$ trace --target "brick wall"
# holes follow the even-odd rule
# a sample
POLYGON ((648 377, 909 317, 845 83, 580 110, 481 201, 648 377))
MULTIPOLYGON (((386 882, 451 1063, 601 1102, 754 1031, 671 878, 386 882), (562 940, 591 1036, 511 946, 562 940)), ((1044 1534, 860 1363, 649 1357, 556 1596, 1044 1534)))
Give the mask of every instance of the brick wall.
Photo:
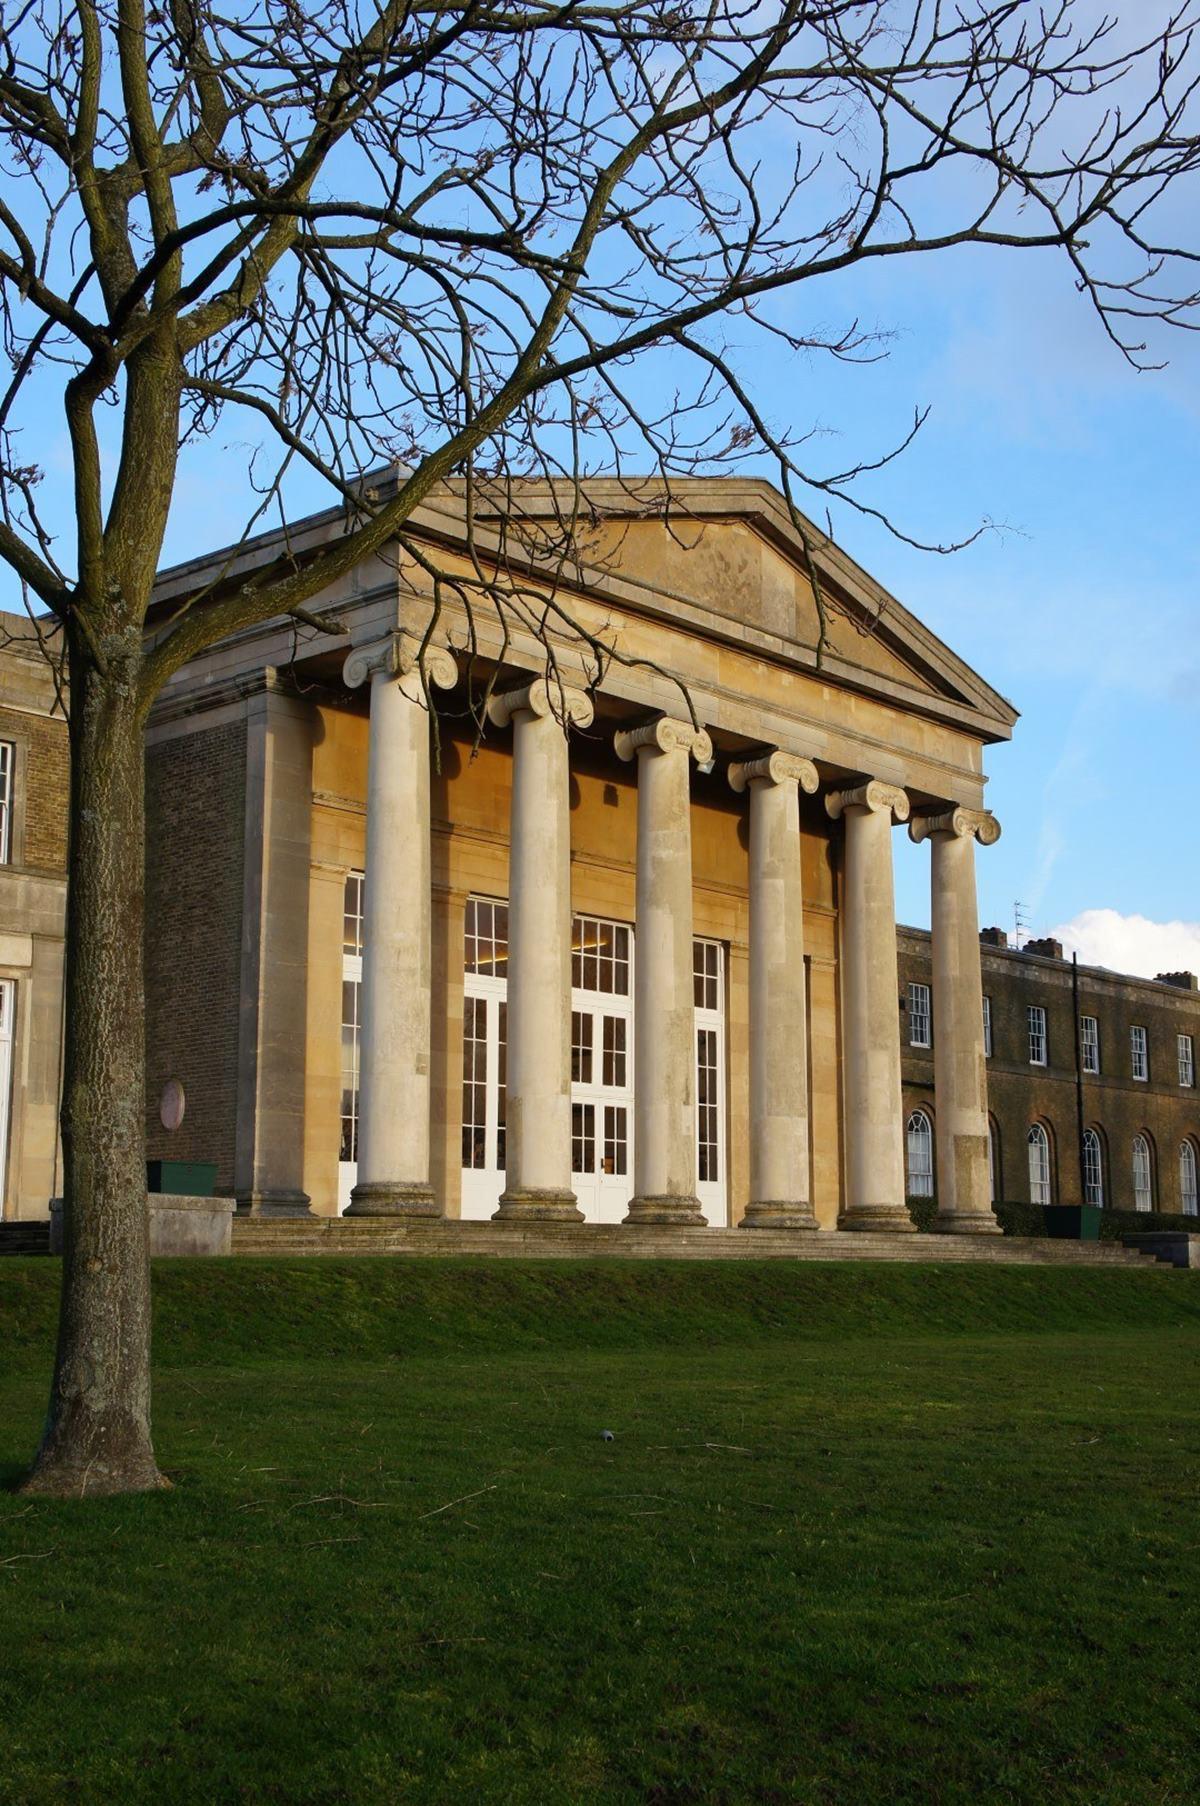
POLYGON ((147 757, 147 927, 146 931, 147 1047, 147 1157, 216 1161, 218 1187, 232 1186, 235 1137, 243 885, 246 734, 243 722, 193 732, 149 747, 147 757), (181 1129, 169 1134, 160 1126, 159 1105, 163 1084, 172 1076, 183 1083, 187 1107, 181 1129))
POLYGON ((61 717, 47 718, 0 707, 0 739, 13 740, 19 745, 17 783, 24 800, 24 847, 19 863, 26 868, 58 874, 65 873, 69 792, 69 749, 66 723, 61 717))
MULTIPOLYGON (((1200 1074, 1200 994, 1081 966, 1079 974, 1079 1013, 1098 1019, 1101 1072, 1083 1079, 1084 1127, 1096 1129, 1101 1141, 1105 1205, 1120 1210, 1134 1209, 1132 1144, 1135 1134, 1145 1135, 1151 1151, 1153 1208, 1170 1213, 1179 1211, 1179 1148, 1185 1137, 1193 1140, 1200 1154, 1200 1086, 1183 1087, 1178 1084, 1177 1035, 1192 1034, 1200 1074), (1148 1030, 1149 1081, 1132 1079, 1129 1030, 1134 1023, 1148 1030)), ((1070 962, 982 947, 983 991, 991 1000, 993 1055, 987 1062, 989 1103, 997 1154, 999 1195, 1008 1202, 1030 1201, 1027 1137, 1035 1120, 1048 1130, 1053 1202, 1080 1202, 1072 975, 1070 962), (1041 1067, 1029 1063, 1028 1005, 1038 1005, 1046 1011, 1047 1063, 1041 1067)), ((905 928, 898 934, 905 1113, 920 1104, 936 1111, 932 1054, 908 1046, 907 982, 932 983, 929 935, 905 928)))

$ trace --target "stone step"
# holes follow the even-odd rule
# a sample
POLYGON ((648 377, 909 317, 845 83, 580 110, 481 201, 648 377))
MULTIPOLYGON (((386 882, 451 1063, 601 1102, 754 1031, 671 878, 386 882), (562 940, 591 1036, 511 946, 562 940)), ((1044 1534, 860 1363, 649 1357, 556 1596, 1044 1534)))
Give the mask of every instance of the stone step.
POLYGON ((1117 1243, 1080 1243, 1029 1238, 866 1234, 838 1232, 811 1234, 764 1230, 626 1228, 618 1225, 528 1225, 330 1218, 234 1222, 233 1253, 243 1255, 401 1255, 416 1257, 696 1259, 889 1260, 896 1261, 1147 1267, 1146 1257, 1117 1243))
POLYGON ((48 1255, 50 1251, 50 1226, 48 1221, 29 1221, 0 1222, 0 1255, 48 1255))

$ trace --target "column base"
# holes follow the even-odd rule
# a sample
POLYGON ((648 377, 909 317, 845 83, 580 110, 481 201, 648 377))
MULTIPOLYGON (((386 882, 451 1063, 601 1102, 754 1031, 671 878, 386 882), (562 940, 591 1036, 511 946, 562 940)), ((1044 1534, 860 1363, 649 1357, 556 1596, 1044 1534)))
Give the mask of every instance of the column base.
POLYGON ((491 1220, 495 1222, 556 1222, 583 1223, 586 1217, 578 1207, 575 1194, 571 1190, 561 1191, 551 1188, 515 1187, 506 1189, 498 1201, 498 1207, 491 1220))
POLYGON ((376 1181, 354 1185, 344 1217, 385 1217, 442 1218, 443 1212, 431 1187, 427 1183, 395 1181, 376 1181))
POLYGON ((971 1234, 1000 1235, 1004 1232, 992 1212, 949 1211, 936 1214, 930 1227, 932 1233, 945 1234, 971 1234))
POLYGON ((738 1226, 744 1229, 780 1229, 806 1231, 815 1231, 819 1228, 811 1204, 801 1200, 772 1200, 751 1201, 738 1226))
POLYGON ((837 1227, 840 1232, 886 1233, 916 1233, 916 1225, 905 1206, 890 1204, 852 1206, 839 1215, 837 1227))
POLYGON ((255 1190, 235 1193, 237 1218, 259 1219, 312 1217, 309 1195, 300 1190, 255 1190))
POLYGON ((672 1194, 634 1196, 630 1201, 623 1224, 628 1226, 657 1225, 684 1227, 707 1227, 707 1220, 697 1197, 672 1194))

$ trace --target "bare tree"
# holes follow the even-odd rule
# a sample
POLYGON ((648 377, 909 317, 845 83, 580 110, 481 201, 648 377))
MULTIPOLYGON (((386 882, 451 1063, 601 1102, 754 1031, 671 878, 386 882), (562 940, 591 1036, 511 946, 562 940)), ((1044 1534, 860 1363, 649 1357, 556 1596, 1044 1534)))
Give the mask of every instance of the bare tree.
MULTIPOLYGON (((803 430, 793 433, 751 391, 731 342, 773 341, 778 357, 873 358, 881 346, 855 322, 832 330, 798 324, 797 296, 843 272, 876 259, 978 246, 1057 249, 1120 355, 1141 362, 1151 326, 1193 323, 1196 252, 1168 222, 1188 215, 1179 187, 1197 174, 1195 0, 1162 11, 1144 37, 1065 0, 512 0, 10 0, 0 27, 0 300, 11 375, 0 402, 0 548, 68 665, 72 779, 64 1101, 66 1240, 60 1334, 47 1431, 28 1485, 44 1492, 116 1491, 161 1485, 151 1442, 143 1103, 143 726, 158 690, 184 662, 232 631, 305 605, 368 553, 406 542, 405 523, 434 486, 455 479, 503 519, 510 484, 551 476, 561 505, 539 548, 545 566, 569 559, 589 473, 649 465, 665 477, 771 455, 787 498, 839 497, 867 510, 857 479, 874 466, 818 471, 803 430), (282 507, 290 472, 307 466, 346 504, 346 533, 310 554, 221 580, 147 626, 181 456, 232 423, 248 450, 246 532, 282 507), (74 544, 57 544, 39 508, 39 472, 22 448, 38 413, 62 404, 74 483, 74 544), (400 477, 373 494, 357 474, 386 462, 400 477)), ((472 589, 472 606, 505 613, 530 606, 493 560, 472 589)))

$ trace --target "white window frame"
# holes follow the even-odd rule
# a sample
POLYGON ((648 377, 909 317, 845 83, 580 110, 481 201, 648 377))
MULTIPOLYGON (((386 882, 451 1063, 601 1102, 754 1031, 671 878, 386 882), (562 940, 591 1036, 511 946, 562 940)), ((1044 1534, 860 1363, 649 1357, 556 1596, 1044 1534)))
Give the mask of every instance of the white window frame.
POLYGON ((1195 1145, 1190 1138, 1185 1138, 1179 1149, 1180 1204, 1182 1214, 1192 1216, 1200 1215, 1200 1200, 1198 1196, 1197 1161, 1195 1145))
POLYGON ((990 1058, 993 1054, 993 1037, 991 1003, 990 995, 984 994, 982 1000, 983 1022, 983 1040, 985 1057, 990 1058))
POLYGON ((1194 1044, 1192 1035, 1180 1033, 1177 1038, 1179 1085, 1184 1088, 1193 1088, 1195 1083, 1194 1044))
POLYGON ((1083 1142, 1083 1203, 1103 1209, 1104 1203, 1103 1152, 1099 1135, 1095 1129, 1089 1128, 1084 1131, 1083 1142))
POLYGON ((1082 1071, 1086 1074, 1099 1076, 1101 1071, 1098 1019, 1092 1015, 1080 1014, 1080 1039, 1082 1071))
POLYGON ((1130 1033, 1131 1076, 1135 1082, 1149 1082, 1148 1035, 1147 1029, 1141 1025, 1131 1025, 1130 1033))
POLYGON ((906 1125, 906 1188, 908 1197, 933 1198, 935 1194, 934 1179, 934 1138, 931 1120, 924 1109, 918 1107, 909 1114, 906 1125))
POLYGON ((1153 1171, 1149 1143, 1145 1135, 1139 1133, 1134 1136, 1132 1146, 1132 1162, 1134 1209, 1140 1212, 1148 1212, 1153 1210, 1153 1171))
POLYGON ((1030 1200, 1033 1205, 1046 1206, 1052 1204, 1052 1187, 1049 1137, 1043 1125, 1035 1122, 1031 1125, 1027 1138, 1030 1200))
POLYGON ((909 981, 908 990, 909 1046, 928 1050, 932 1044, 931 989, 929 985, 918 981, 909 981))
POLYGON ((1029 1047, 1029 1064, 1044 1067, 1048 1064, 1047 1021, 1045 1006, 1027 1005, 1027 1027, 1029 1047))
POLYGON ((0 739, 0 864, 10 864, 12 856, 12 831, 14 780, 16 757, 15 742, 0 739))

